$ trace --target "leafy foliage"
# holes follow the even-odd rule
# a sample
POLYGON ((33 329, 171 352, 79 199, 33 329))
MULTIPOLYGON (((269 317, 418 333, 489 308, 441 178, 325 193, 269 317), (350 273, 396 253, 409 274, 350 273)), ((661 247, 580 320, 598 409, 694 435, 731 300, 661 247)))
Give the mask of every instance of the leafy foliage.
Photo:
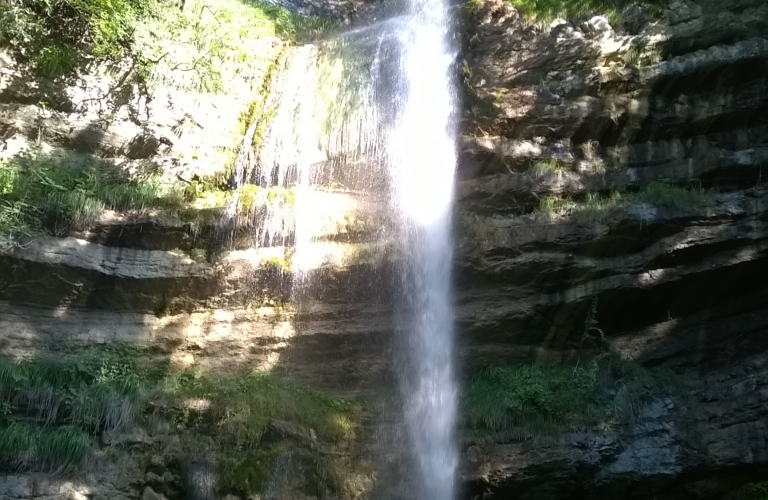
POLYGON ((274 34, 288 40, 308 40, 338 26, 337 21, 313 16, 298 16, 279 6, 244 0, 187 0, 180 5, 174 1, 164 0, 4 0, 0 5, 0 46, 10 47, 23 58, 32 62, 43 74, 53 77, 62 75, 73 69, 84 56, 117 59, 127 56, 132 57, 138 78, 174 83, 186 88, 212 92, 224 92, 224 84, 237 74, 250 71, 263 57, 259 38, 274 34))
POLYGON ((182 201, 179 190, 166 187, 151 179, 143 181, 123 179, 97 168, 96 164, 88 164, 82 168, 70 166, 67 159, 33 153, 15 157, 0 164, 0 238, 7 243, 12 236, 32 230, 39 230, 45 226, 52 227, 82 226, 92 222, 106 209, 124 210, 157 207, 178 207, 182 201))
POLYGON ((78 52, 91 53, 99 57, 118 56, 131 42, 135 23, 150 6, 154 0, 5 0, 0 6, 0 45, 9 46, 28 59, 36 62, 38 67, 50 76, 57 76, 75 67, 78 52))
POLYGON ((203 92, 226 92, 225 83, 230 82, 237 76, 250 78, 259 72, 264 60, 265 43, 261 40, 266 36, 279 36, 288 40, 301 40, 313 38, 323 31, 334 29, 336 22, 314 16, 302 17, 292 13, 281 7, 264 3, 241 0, 186 0, 183 10, 158 7, 137 26, 133 51, 143 62, 146 74, 151 80, 203 92))

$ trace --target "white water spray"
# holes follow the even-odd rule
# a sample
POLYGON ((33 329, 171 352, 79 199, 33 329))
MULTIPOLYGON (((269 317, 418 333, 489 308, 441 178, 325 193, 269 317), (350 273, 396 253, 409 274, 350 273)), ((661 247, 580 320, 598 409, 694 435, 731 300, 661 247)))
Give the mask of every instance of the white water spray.
POLYGON ((420 500, 453 500, 458 456, 455 431, 457 397, 453 369, 453 312, 450 287, 452 251, 451 206, 456 156, 453 119, 455 102, 450 73, 454 58, 448 39, 447 5, 444 0, 412 0, 409 15, 349 33, 316 47, 299 48, 287 68, 270 120, 250 176, 264 187, 276 186, 295 191, 294 269, 301 275, 315 259, 308 254, 313 242, 312 229, 319 207, 314 205, 318 191, 340 188, 388 195, 394 224, 387 234, 398 247, 402 274, 400 296, 400 329, 404 334, 401 380, 405 421, 411 454, 419 472, 411 478, 420 500))
POLYGON ((453 56, 447 48, 446 6, 439 0, 414 0, 414 11, 400 36, 403 49, 402 70, 407 79, 407 96, 389 148, 395 195, 401 212, 403 231, 407 245, 404 284, 408 301, 405 328, 408 335, 407 349, 409 369, 404 379, 406 416, 410 437, 421 472, 420 498, 424 500, 451 500, 454 496, 454 485, 458 459, 454 433, 457 397, 452 367, 453 313, 450 290, 450 274, 453 242, 450 227, 450 216, 456 155, 452 119, 454 103, 449 74, 453 56))

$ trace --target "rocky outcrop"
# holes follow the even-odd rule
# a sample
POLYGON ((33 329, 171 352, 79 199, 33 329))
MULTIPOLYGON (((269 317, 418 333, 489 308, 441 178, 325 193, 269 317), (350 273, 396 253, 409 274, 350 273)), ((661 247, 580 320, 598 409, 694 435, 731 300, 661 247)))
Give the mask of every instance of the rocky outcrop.
POLYGON ((513 496, 517 498, 609 498, 618 494, 631 498, 718 498, 758 474, 768 452, 763 437, 766 431, 766 356, 760 354, 741 359, 737 365, 710 371, 689 386, 690 396, 682 399, 656 398, 646 402, 637 410, 630 426, 621 433, 597 433, 593 429, 564 435, 557 444, 514 443, 499 445, 478 444, 468 447, 465 477, 471 485, 468 495, 473 498, 493 498, 513 496))
POLYGON ((597 19, 584 23, 557 22, 548 28, 527 24, 510 4, 490 0, 473 4, 466 14, 468 109, 465 113, 457 198, 459 245, 457 292, 460 351, 468 365, 481 366, 519 360, 575 361, 589 351, 609 350, 649 366, 674 368, 689 385, 689 401, 659 398, 645 401, 633 423, 614 433, 585 430, 564 437, 556 445, 532 442, 470 445, 464 475, 468 496, 475 498, 648 498, 717 498, 744 482, 765 478, 766 428, 763 349, 768 341, 768 290, 759 278, 768 271, 766 193, 762 180, 767 146, 765 117, 768 31, 766 3, 748 1, 719 5, 674 1, 658 20, 646 14, 641 23, 615 32, 597 19), (690 204, 652 201, 631 194, 660 183, 703 186, 705 195, 690 204), (592 301, 597 300, 597 321, 606 338, 582 340, 585 317, 592 301), (583 217, 579 207, 614 192, 628 200, 583 217), (565 199, 569 208, 544 214, 539 208, 545 198, 565 199), (542 160, 557 167, 535 169, 542 160))

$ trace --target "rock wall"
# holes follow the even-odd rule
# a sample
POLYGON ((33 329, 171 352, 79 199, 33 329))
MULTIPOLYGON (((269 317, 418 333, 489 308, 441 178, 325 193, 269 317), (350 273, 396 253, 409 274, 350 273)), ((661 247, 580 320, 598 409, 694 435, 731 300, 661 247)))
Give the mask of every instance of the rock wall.
POLYGON ((598 17, 579 23, 557 21, 546 27, 528 24, 509 3, 483 0, 465 9, 465 80, 469 105, 464 117, 457 203, 458 248, 457 313, 463 358, 467 366, 538 360, 575 362, 586 353, 610 350, 647 366, 674 368, 687 382, 692 398, 686 402, 655 398, 644 403, 635 423, 617 435, 588 431, 564 437, 559 444, 512 443, 471 445, 467 450, 466 494, 474 498, 609 498, 619 495, 635 498, 718 498, 737 484, 766 477, 766 421, 763 383, 768 325, 768 292, 760 277, 768 271, 766 195, 762 171, 768 149, 765 117, 768 34, 768 5, 757 0, 719 4, 672 1, 661 17, 644 16, 638 25, 628 15, 617 32, 598 17), (707 194, 692 204, 643 201, 642 192, 660 182, 692 186, 707 194), (597 321, 606 339, 584 337, 584 319, 594 299, 598 301, 597 321), (611 193, 626 200, 585 218, 582 206, 611 193), (571 208, 550 212, 540 208, 548 196, 571 208), (558 168, 537 169, 542 161, 558 168))

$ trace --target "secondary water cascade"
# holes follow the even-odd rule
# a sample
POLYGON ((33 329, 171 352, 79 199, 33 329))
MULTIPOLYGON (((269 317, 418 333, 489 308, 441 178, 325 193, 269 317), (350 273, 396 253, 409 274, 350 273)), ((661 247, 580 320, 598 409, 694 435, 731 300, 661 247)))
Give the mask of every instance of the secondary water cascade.
POLYGON ((261 186, 270 206, 260 225, 270 228, 260 236, 264 245, 293 245, 292 263, 298 277, 294 289, 299 289, 309 270, 330 260, 333 246, 317 239, 325 194, 337 189, 361 193, 368 199, 381 199, 388 208, 378 230, 390 258, 396 260, 400 275, 397 329, 402 333, 401 356, 397 362, 402 398, 402 415, 411 457, 419 474, 412 479, 422 500, 451 500, 454 496, 454 478, 458 464, 455 425, 457 398, 453 367, 453 342, 450 276, 452 254, 451 207, 455 163, 454 94, 450 76, 454 56, 448 34, 448 12, 443 0, 411 0, 407 15, 356 30, 319 44, 298 47, 286 58, 277 83, 260 117, 245 134, 250 153, 240 155, 237 179, 261 186), (276 214, 288 191, 292 200, 292 218, 276 214))

